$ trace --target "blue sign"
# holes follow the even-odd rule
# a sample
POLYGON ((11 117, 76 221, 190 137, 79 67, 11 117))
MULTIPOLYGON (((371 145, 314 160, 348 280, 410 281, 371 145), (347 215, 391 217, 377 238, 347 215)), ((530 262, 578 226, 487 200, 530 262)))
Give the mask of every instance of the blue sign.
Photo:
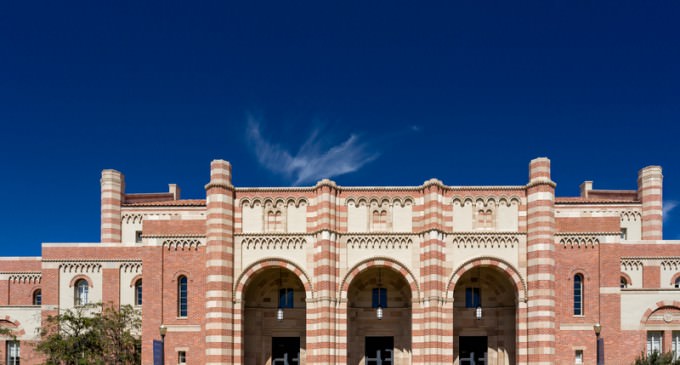
POLYGON ((163 350, 164 345, 163 341, 153 340, 153 364, 156 365, 164 365, 163 350))

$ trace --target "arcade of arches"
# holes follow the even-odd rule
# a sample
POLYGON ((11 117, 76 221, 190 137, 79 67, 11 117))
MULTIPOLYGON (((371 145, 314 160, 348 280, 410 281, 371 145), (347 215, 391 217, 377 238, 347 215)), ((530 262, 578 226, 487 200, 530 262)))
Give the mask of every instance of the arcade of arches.
MULTIPOLYGON (((387 364, 404 365, 412 363, 412 298, 411 287, 402 274, 387 266, 372 266, 356 275, 349 284, 347 294, 347 363, 354 365, 387 364), (382 311, 381 319, 377 314, 379 305, 382 311)), ((516 363, 517 292, 515 285, 506 273, 490 266, 477 266, 464 273, 455 283, 453 309, 453 341, 451 345, 455 365, 476 364, 511 365, 516 363), (477 318, 477 306, 481 306, 481 318, 477 318)), ((305 289, 300 279, 286 268, 270 267, 254 274, 244 289, 243 314, 244 363, 257 365, 304 364, 306 353, 306 304, 305 289), (279 313, 283 315, 282 319, 276 318, 279 313)))

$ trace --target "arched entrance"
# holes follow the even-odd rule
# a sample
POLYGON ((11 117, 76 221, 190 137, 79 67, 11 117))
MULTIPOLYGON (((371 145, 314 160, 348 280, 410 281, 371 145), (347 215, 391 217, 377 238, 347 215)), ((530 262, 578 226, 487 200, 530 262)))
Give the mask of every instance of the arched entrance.
POLYGON ((401 273, 387 266, 372 266, 358 273, 351 281, 347 291, 347 336, 348 364, 355 365, 368 365, 380 363, 384 365, 402 365, 411 364, 412 352, 411 332, 412 312, 412 293, 409 284, 401 273), (381 362, 372 360, 381 357, 381 362))
POLYGON ((461 365, 475 364, 494 365, 516 365, 517 351, 517 322, 518 294, 517 285, 512 279, 507 272, 494 265, 479 264, 469 268, 454 282, 453 303, 454 364, 461 365))
POLYGON ((243 363, 250 365, 300 365, 305 363, 306 335, 306 293, 302 282, 293 272, 285 268, 269 266, 252 275, 244 289, 243 300, 243 320, 242 337, 244 349, 243 358, 243 363))

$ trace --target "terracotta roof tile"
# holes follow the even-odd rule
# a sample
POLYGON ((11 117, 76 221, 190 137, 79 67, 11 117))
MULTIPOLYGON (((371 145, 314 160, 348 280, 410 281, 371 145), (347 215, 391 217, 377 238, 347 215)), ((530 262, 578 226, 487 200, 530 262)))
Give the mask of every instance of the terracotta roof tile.
POLYGON ((596 204, 619 203, 641 203, 637 200, 621 199, 598 199, 578 197, 557 197, 555 200, 556 203, 573 204, 596 204))
POLYGON ((202 199, 183 199, 181 200, 173 200, 159 201, 139 202, 133 203, 123 204, 123 206, 128 207, 150 207, 161 206, 166 207, 189 206, 206 206, 206 200, 202 199))

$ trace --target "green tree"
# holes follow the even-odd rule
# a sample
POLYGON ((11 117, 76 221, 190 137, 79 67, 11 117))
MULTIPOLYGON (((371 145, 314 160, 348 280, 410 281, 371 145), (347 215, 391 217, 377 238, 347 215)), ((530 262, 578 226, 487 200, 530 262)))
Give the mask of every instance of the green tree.
POLYGON ((642 354, 636 358, 634 365, 680 365, 680 360, 673 360, 673 352, 661 353, 654 351, 649 356, 644 353, 640 353, 642 354))
POLYGON ((119 309, 99 304, 81 306, 65 311, 58 315, 48 317, 44 326, 41 330, 41 338, 36 347, 37 351, 45 355, 45 364, 54 365, 125 364, 140 364, 141 357, 139 351, 141 344, 139 337, 134 334, 140 334, 141 326, 141 319, 138 311, 129 306, 123 306, 119 309))

